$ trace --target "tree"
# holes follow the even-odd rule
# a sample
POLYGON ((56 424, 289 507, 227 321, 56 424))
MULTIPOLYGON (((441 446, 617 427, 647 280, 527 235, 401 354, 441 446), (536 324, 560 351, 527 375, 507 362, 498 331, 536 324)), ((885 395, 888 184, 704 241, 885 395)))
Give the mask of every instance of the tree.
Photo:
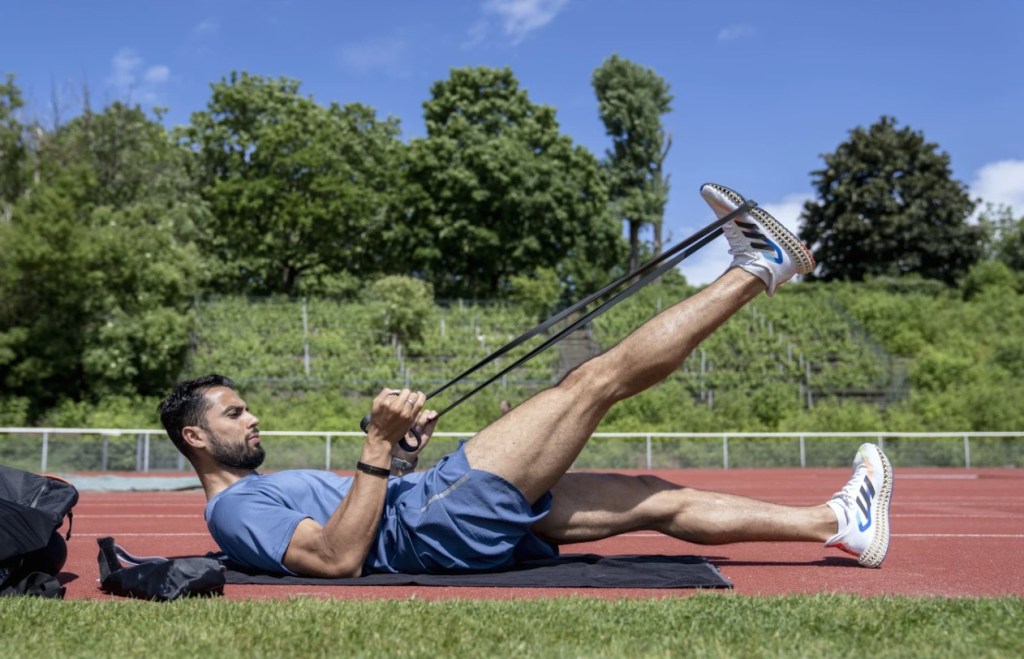
MULTIPOLYGON (((181 138, 198 156, 198 179, 213 211, 213 222, 203 228, 203 248, 223 265, 221 278, 211 288, 224 292, 283 293, 294 295, 299 289, 300 278, 317 278, 339 273, 372 273, 388 266, 387 260, 376 248, 377 239, 386 225, 388 208, 397 184, 398 126, 396 119, 378 120, 371 108, 359 104, 322 106, 299 94, 300 83, 286 78, 269 79, 242 72, 216 83, 206 111, 195 113, 181 138)), ((303 292, 317 292, 306 285, 303 292)))
POLYGON ((867 130, 858 126, 833 154, 824 154, 825 168, 811 172, 818 199, 805 203, 801 238, 812 247, 819 265, 814 277, 825 280, 861 280, 870 275, 896 276, 913 273, 952 285, 981 257, 983 230, 966 222, 974 207, 964 184, 952 178, 949 156, 909 127, 897 128, 895 119, 884 116, 867 130))
POLYGON ((672 99, 668 84, 652 70, 613 55, 593 72, 592 83, 598 99, 600 116, 614 145, 607 152, 604 166, 610 185, 610 196, 616 214, 628 223, 630 250, 629 267, 631 271, 639 267, 640 255, 639 236, 643 226, 652 226, 654 234, 653 252, 656 256, 661 253, 662 243, 661 230, 669 186, 668 176, 663 175, 662 167, 671 145, 671 136, 666 136, 661 120, 661 116, 669 112, 672 99))
POLYGON ((27 186, 27 172, 25 166, 28 154, 28 149, 25 141, 24 128, 17 115, 18 110, 24 105, 19 89, 14 83, 14 75, 8 74, 5 83, 0 84, 0 222, 9 221, 13 205, 27 186))
POLYGON ((1012 208, 1004 205, 996 207, 989 203, 979 219, 979 225, 985 229, 987 235, 985 254, 986 258, 1002 262, 1011 269, 1018 272, 1024 272, 1024 217, 1014 218, 1012 208))
POLYGON ((7 393, 32 399, 34 415, 63 398, 89 401, 108 394, 160 394, 176 379, 183 365, 191 327, 187 311, 203 271, 192 239, 195 223, 205 218, 205 205, 191 189, 185 166, 186 153, 175 145, 159 122, 148 119, 141 110, 116 103, 98 115, 88 111, 47 136, 38 155, 40 181, 14 205, 11 222, 0 227, 0 377, 7 393))
POLYGON ((509 292, 511 276, 532 274, 544 268, 556 268, 564 286, 586 288, 615 265, 621 243, 615 223, 607 212, 607 195, 595 157, 560 133, 553 108, 532 103, 509 69, 471 68, 453 70, 449 79, 432 85, 430 100, 424 103, 427 137, 411 141, 406 170, 411 189, 403 221, 395 223, 394 243, 412 272, 432 283, 439 297, 502 297, 509 292))
POLYGON ((383 343, 393 340, 406 344, 419 342, 422 338, 428 317, 434 306, 433 294, 430 285, 420 280, 400 275, 390 275, 373 282, 365 293, 366 300, 374 310, 377 319, 376 325, 383 343))

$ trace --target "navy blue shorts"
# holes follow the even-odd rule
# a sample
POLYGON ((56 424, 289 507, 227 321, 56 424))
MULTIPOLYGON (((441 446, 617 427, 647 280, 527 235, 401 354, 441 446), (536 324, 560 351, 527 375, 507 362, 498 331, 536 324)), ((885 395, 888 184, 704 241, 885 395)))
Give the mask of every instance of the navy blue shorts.
POLYGON ((428 573, 482 571, 506 568, 521 561, 549 558, 559 555, 557 547, 542 540, 529 530, 551 510, 552 494, 546 493, 532 506, 515 486, 497 475, 469 467, 462 444, 457 451, 443 459, 430 470, 391 480, 383 518, 376 542, 369 553, 365 566, 371 572, 428 573))

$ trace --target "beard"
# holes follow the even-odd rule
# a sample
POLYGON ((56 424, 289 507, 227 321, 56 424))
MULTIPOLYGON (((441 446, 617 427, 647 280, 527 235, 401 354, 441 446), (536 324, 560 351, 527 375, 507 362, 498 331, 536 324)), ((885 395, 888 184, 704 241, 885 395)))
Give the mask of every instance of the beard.
POLYGON ((207 429, 210 438, 209 447, 210 454, 220 465, 238 469, 253 470, 257 468, 265 461, 265 451, 262 445, 251 446, 247 440, 244 444, 229 444, 223 441, 214 433, 207 429))

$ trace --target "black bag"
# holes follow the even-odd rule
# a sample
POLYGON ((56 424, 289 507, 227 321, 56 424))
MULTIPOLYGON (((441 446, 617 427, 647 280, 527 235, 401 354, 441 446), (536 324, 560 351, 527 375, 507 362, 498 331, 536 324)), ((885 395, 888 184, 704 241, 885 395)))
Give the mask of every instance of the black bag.
POLYGON ((66 542, 71 536, 72 509, 78 500, 78 492, 74 486, 56 477, 44 476, 0 465, 0 596, 19 595, 25 594, 62 599, 64 592, 56 577, 68 557, 66 542), (64 537, 57 531, 68 517, 68 530, 64 537))
POLYGON ((135 558, 116 545, 112 537, 98 538, 99 554, 100 587, 103 591, 117 595, 159 601, 171 601, 181 597, 201 595, 206 596, 222 594, 225 581, 224 567, 216 558, 208 557, 165 558, 161 557, 135 558), (122 560, 128 563, 128 567, 122 566, 122 560))

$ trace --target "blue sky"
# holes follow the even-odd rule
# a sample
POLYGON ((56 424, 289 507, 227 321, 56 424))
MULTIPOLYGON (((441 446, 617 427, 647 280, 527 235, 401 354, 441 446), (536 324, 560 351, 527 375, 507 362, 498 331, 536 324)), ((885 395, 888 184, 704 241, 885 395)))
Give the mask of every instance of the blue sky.
MULTIPOLYGON (((884 114, 923 133, 951 156, 954 173, 976 196, 1024 210, 1024 0, 862 0, 855 2, 736 0, 387 0, 352 2, 228 0, 127 1, 1 0, 0 74, 13 72, 28 101, 30 115, 50 123, 56 106, 64 120, 80 111, 83 87, 88 87, 93 108, 118 99, 167 108, 166 124, 183 124, 209 100, 209 85, 235 70, 299 79, 303 92, 322 102, 362 102, 401 120, 404 139, 423 135, 422 107, 432 82, 446 78, 451 67, 509 66, 534 102, 554 106, 563 132, 601 157, 608 145, 590 82, 592 71, 613 52, 657 71, 670 85, 676 100, 664 123, 675 141, 666 165, 673 186, 666 216, 667 235, 680 240, 712 219, 696 191, 703 181, 729 184, 795 227, 801 202, 811 195, 811 172, 856 126, 868 126, 884 114)), ((727 260, 720 240, 684 264, 683 271, 693 283, 705 283, 724 270, 727 260)))

